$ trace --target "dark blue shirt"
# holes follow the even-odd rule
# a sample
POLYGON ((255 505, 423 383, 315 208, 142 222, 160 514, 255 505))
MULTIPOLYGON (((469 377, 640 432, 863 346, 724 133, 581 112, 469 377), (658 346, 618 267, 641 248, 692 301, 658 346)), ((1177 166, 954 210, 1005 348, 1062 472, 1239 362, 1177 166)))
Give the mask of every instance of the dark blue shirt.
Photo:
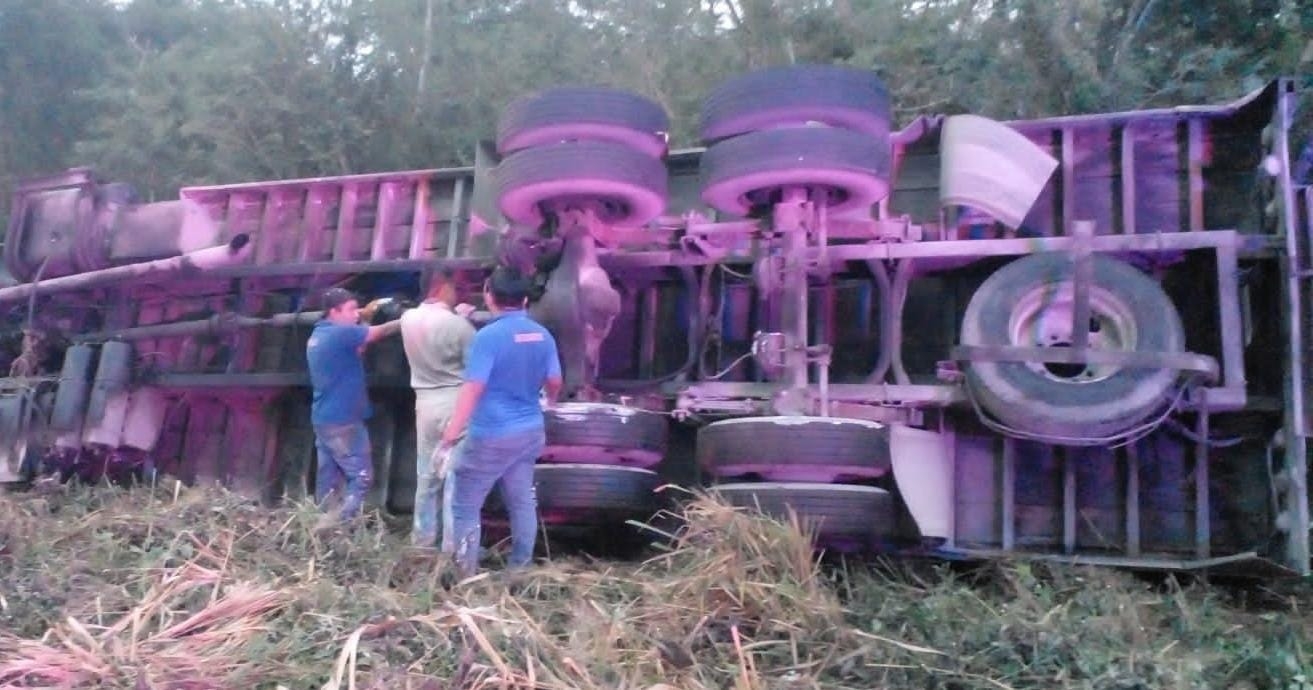
POLYGON ((539 392, 547 379, 561 377, 560 364, 555 340, 545 327, 533 320, 521 309, 499 316, 475 334, 466 359, 465 380, 485 384, 485 390, 472 415, 467 432, 468 436, 480 438, 498 437, 542 428, 544 423, 539 397, 539 392))
POLYGON ((362 358, 360 350, 366 341, 369 327, 362 325, 342 325, 321 319, 315 326, 307 343, 307 360, 313 394, 311 422, 315 425, 340 424, 363 421, 373 414, 369 403, 362 358))

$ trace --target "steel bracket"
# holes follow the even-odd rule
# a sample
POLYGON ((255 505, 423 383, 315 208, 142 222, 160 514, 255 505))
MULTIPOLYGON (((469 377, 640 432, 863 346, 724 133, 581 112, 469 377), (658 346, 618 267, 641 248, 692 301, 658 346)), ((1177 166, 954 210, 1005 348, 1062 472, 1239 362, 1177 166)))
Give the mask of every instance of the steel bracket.
POLYGON ((1215 383, 1220 377, 1220 367, 1214 357, 1193 353, 1107 351, 1086 349, 1083 353, 1071 348, 1023 347, 1003 346, 955 346, 952 351, 952 360, 960 362, 1014 362, 1080 364, 1097 364, 1130 368, 1153 369, 1165 368, 1200 375, 1209 383, 1215 383))

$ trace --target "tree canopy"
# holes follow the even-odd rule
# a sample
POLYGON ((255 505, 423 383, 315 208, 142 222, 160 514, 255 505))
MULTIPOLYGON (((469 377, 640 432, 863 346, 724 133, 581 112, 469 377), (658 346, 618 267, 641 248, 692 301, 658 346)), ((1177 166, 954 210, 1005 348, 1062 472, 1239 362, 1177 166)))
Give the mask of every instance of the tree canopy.
POLYGON ((874 69, 888 82, 900 121, 924 113, 973 112, 1004 119, 1230 100, 1281 74, 1298 75, 1313 65, 1313 3, 1296 0, 647 0, 0 0, 0 182, 7 191, 14 179, 83 164, 134 184, 147 196, 170 199, 182 185, 469 164, 476 139, 490 137, 499 109, 518 95, 553 84, 603 84, 631 89, 662 102, 672 115, 674 146, 693 145, 698 102, 717 81, 753 67, 794 62, 833 62, 874 69))

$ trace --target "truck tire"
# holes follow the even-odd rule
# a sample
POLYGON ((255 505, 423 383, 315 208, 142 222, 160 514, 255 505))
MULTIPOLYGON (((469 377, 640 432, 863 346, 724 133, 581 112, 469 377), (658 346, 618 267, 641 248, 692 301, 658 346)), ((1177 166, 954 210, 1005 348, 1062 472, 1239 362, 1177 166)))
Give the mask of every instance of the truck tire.
POLYGON ((498 152, 504 156, 527 148, 574 140, 611 142, 625 146, 655 158, 662 158, 667 150, 668 115, 660 105, 637 94, 621 90, 599 87, 561 87, 541 91, 513 101, 503 111, 498 126, 496 143, 498 152))
POLYGON ((806 187, 814 201, 835 213, 873 206, 889 194, 890 154, 887 143, 847 130, 819 127, 799 127, 756 132, 717 143, 708 148, 701 159, 702 199, 718 211, 738 216, 749 216, 757 209, 779 202, 781 190, 787 187, 806 187))
POLYGON ((815 122, 859 132, 887 146, 891 120, 890 98, 887 88, 874 72, 833 65, 799 65, 762 69, 733 78, 716 87, 703 103, 700 120, 700 138, 708 144, 730 137, 774 127, 805 124, 815 122))
POLYGON ((793 509, 803 529, 813 529, 820 542, 839 540, 869 543, 890 540, 898 534, 896 508, 892 495, 886 490, 872 486, 776 482, 755 483, 748 482, 713 485, 711 491, 720 495, 732 506, 760 512, 776 519, 787 520, 789 507, 793 509))
POLYGON ((668 186, 667 171, 662 161, 622 145, 610 142, 568 142, 526 149, 510 155, 494 170, 493 177, 500 209, 505 217, 514 222, 529 225, 540 225, 544 219, 542 206, 545 202, 572 200, 598 202, 599 220, 618 226, 641 226, 660 215, 665 207, 668 186))
POLYGON ((668 426, 665 415, 618 405, 598 403, 561 403, 545 413, 546 446, 540 461, 544 463, 575 463, 605 465, 619 465, 650 469, 660 463, 666 451, 668 426))
MULTIPOLYGON (((540 520, 547 525, 590 525, 622 524, 626 519, 645 520, 657 513, 659 505, 656 489, 662 484, 659 476, 650 470, 604 465, 576 464, 540 464, 535 467, 535 484, 540 520)), ((506 506, 498 489, 491 493, 484 511, 496 514, 504 512, 506 506)))
POLYGON ((874 478, 885 474, 891 468, 887 428, 874 422, 850 419, 792 416, 742 418, 711 423, 699 430, 695 453, 698 465, 710 475, 721 478, 755 476, 771 481, 798 481, 829 482, 874 478))
MULTIPOLYGON (((1073 439, 1106 438, 1131 430, 1164 408, 1175 386, 1178 372, 1168 369, 1144 369, 1019 362, 979 362, 967 363, 966 381, 980 406, 1003 423, 1026 434, 1073 439)), ((976 290, 967 307, 961 329, 961 344, 969 346, 1028 346, 1061 347, 1069 344, 1072 318, 1071 293, 1074 265, 1066 254, 1046 253, 1021 258, 996 271, 976 290)), ((1127 264, 1095 254, 1090 288, 1091 348, 1151 352, 1180 352, 1185 345, 1180 315, 1167 294, 1154 280, 1127 264)))

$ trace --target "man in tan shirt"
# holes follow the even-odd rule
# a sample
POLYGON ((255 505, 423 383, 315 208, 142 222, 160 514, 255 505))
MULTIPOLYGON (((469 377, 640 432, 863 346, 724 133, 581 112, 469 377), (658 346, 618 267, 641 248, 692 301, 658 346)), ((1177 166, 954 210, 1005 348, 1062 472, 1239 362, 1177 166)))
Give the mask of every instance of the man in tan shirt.
POLYGON ((446 469, 434 466, 433 455, 452 415, 465 367, 465 354, 476 331, 466 317, 474 308, 465 304, 457 305, 456 276, 450 269, 437 269, 431 281, 426 298, 421 305, 404 313, 400 319, 402 338, 411 373, 411 384, 416 396, 417 480, 411 541, 416 546, 433 547, 441 531, 449 530, 450 522, 443 491, 446 469))

